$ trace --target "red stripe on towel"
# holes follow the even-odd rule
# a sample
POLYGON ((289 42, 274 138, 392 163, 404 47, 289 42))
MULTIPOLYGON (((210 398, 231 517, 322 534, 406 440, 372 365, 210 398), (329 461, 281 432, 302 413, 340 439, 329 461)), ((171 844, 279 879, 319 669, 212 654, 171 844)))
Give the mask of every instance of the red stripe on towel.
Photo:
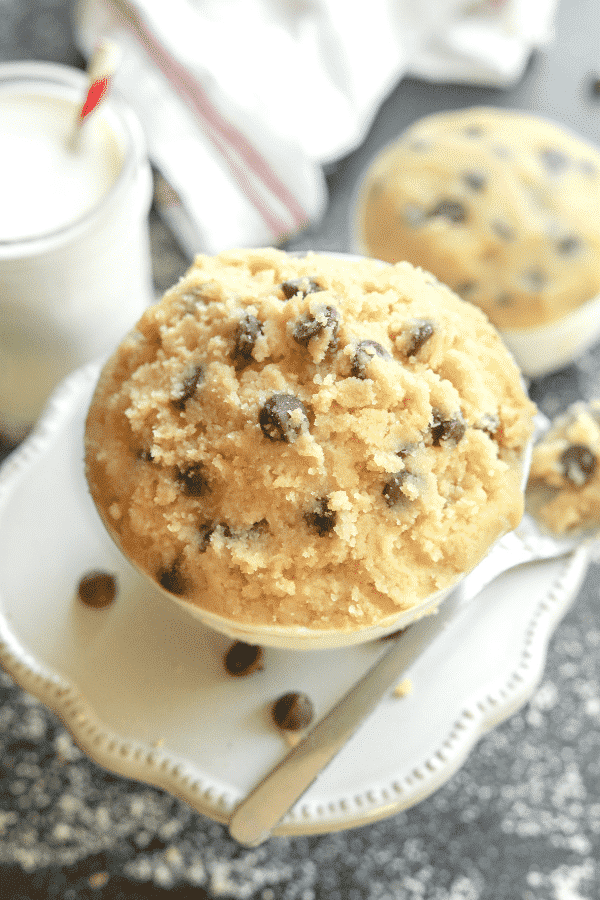
POLYGON ((240 131, 227 121, 212 104, 199 84, 189 73, 160 43, 152 32, 147 28, 133 5, 125 0, 106 0, 124 16, 127 24, 167 78, 177 94, 189 102, 209 128, 209 137, 226 160, 233 175, 245 194, 257 210, 271 231, 281 239, 292 230, 286 222, 269 208, 252 184, 248 171, 252 173, 263 185, 288 211, 296 229, 305 227, 309 218, 306 212, 261 156, 240 131), (245 165, 239 165, 238 156, 245 165))

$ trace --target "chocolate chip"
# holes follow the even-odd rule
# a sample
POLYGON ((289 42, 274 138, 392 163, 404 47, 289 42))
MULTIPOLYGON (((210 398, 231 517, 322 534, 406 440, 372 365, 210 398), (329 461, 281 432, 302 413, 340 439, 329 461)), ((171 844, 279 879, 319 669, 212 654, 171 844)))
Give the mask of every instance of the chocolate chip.
POLYGON ((309 294, 322 291, 323 289, 314 278, 304 276, 300 278, 287 280, 281 283, 279 287, 283 292, 286 299, 290 299, 299 293, 303 297, 309 294))
POLYGON ((358 378, 363 379, 368 378, 367 370, 370 363, 375 356, 383 358, 389 358, 389 353, 385 350, 383 346, 374 340, 367 339, 358 343, 352 360, 351 375, 358 378))
POLYGON ((258 337, 263 331, 263 325, 253 314, 247 314, 238 324, 234 340, 234 346, 231 356, 235 364, 236 369, 242 369, 252 361, 252 355, 255 344, 258 337))
POLYGON ((162 587, 169 592, 175 595, 182 595, 186 592, 187 586, 186 580, 179 567, 179 564, 176 560, 170 567, 159 570, 157 574, 157 580, 162 587))
POLYGON ((548 172, 554 174, 558 174, 564 171, 568 166, 569 160, 566 154, 560 150, 548 147, 540 150, 539 154, 541 160, 548 172))
POLYGON ((597 463, 597 459, 587 446, 580 444, 573 444, 566 448, 560 458, 560 462, 565 478, 577 487, 581 487, 589 482, 592 478, 596 469, 597 463))
POLYGON ((573 255, 582 248, 582 240, 576 235, 567 235, 559 240, 557 243, 557 251, 561 254, 567 256, 573 255))
POLYGON ((294 395, 282 393, 278 393, 271 396, 259 411, 259 424, 264 435, 271 441, 293 442, 306 428, 308 424, 307 411, 303 403, 294 395), (298 422, 296 415, 292 420, 291 415, 299 410, 302 415, 298 422))
POLYGON ((515 233, 511 226, 500 220, 496 220, 491 223, 491 228, 495 235, 502 240, 507 242, 513 240, 515 236, 515 233))
POLYGON ((92 571, 81 578, 78 585, 78 598, 86 605, 96 609, 104 608, 112 604, 116 598, 117 590, 117 584, 116 579, 112 574, 102 571, 92 571))
POLYGON ((295 324, 292 334, 293 339, 299 344, 306 347, 313 337, 320 335, 325 330, 329 331, 330 337, 327 350, 331 352, 337 347, 337 334, 339 326, 339 314, 336 308, 329 306, 323 306, 317 310, 315 314, 307 313, 300 317, 295 324))
POLYGON ((546 285, 548 280, 546 275, 540 268, 532 268, 525 271, 522 276, 527 290, 534 292, 541 291, 546 285))
POLYGON ((145 448, 140 448, 136 453, 136 458, 142 462, 146 463, 150 463, 154 461, 154 458, 151 451, 145 448))
POLYGON ((198 385, 203 379, 204 374, 202 366, 196 366, 193 371, 184 378, 182 385, 181 392, 171 400, 172 406, 179 411, 183 411, 186 403, 195 393, 198 385))
POLYGON ((411 323, 408 329, 408 342, 405 348, 405 352, 408 358, 416 355, 424 345, 434 334, 434 325, 430 320, 420 319, 411 323))
POLYGON ((463 203, 457 200, 444 199, 439 201, 437 205, 429 211, 429 218, 441 217, 446 219, 454 224, 458 224, 464 222, 467 218, 467 212, 463 203))
POLYGON ((407 475, 407 471, 401 471, 391 476, 384 486, 382 493, 388 506, 392 507, 400 503, 404 502, 407 498, 401 489, 407 475))
POLYGON ((432 437, 434 446, 439 446, 442 441, 457 444, 462 438, 466 430, 466 426, 460 415, 454 417, 449 419, 444 419, 442 414, 439 410, 433 409, 433 422, 431 428, 432 437))
POLYGON ((204 466, 200 463, 178 474, 177 479, 188 496, 198 497, 206 495, 210 490, 208 482, 204 473, 204 466))
POLYGON ((475 124, 466 126, 463 130, 464 134, 468 137, 473 138, 478 138, 484 135, 484 130, 482 126, 475 124))
POLYGON ((454 288, 455 292, 460 296, 464 298, 471 294, 477 287, 477 283, 474 281, 467 281, 459 284, 454 288))
POLYGON ((503 307, 507 307, 512 305, 514 301, 512 296, 508 292, 504 292, 498 296, 495 300, 497 305, 503 307))
POLYGON ((307 695, 301 692, 289 692, 278 698, 273 704, 271 711, 274 723, 281 729, 289 731, 298 731, 308 727, 314 716, 314 710, 313 703, 307 695))
POLYGON ((488 177, 486 174, 480 171, 468 171, 463 173, 462 177, 465 184, 472 190, 476 192, 482 191, 487 186, 488 177))
POLYGON ((305 520, 310 528, 317 531, 319 535, 323 536, 331 532, 335 526, 337 518, 337 513, 329 508, 328 502, 328 498, 320 498, 316 503, 314 508, 310 511, 304 514, 305 520))
POLYGON ((263 650, 258 646, 250 645, 241 641, 236 641, 229 649, 225 656, 224 663, 226 671, 231 675, 238 677, 250 675, 263 668, 263 650))

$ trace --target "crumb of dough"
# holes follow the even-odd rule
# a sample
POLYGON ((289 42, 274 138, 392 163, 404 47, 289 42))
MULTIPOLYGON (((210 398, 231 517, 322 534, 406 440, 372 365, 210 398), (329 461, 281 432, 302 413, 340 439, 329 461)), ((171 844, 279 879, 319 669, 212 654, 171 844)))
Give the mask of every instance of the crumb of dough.
POLYGON ((398 683, 393 690, 393 696, 398 697, 404 697, 410 695, 413 691, 413 684, 411 679, 407 677, 398 683))
POLYGON ((109 531, 128 558, 166 590, 192 604, 238 622, 353 631, 388 620, 451 585, 483 558, 494 540, 520 522, 523 506, 521 459, 532 432, 533 405, 524 392, 518 370, 484 313, 408 262, 391 266, 371 260, 355 261, 311 253, 299 258, 273 248, 199 256, 185 276, 146 312, 103 368, 86 420, 86 473, 91 494, 109 531))
POLYGON ((570 406, 568 410, 554 421, 553 426, 533 450, 529 481, 533 485, 543 485, 550 489, 550 498, 542 505, 536 514, 547 528, 555 533, 562 534, 587 528, 600 527, 600 399, 589 403, 579 402, 570 406))
POLYGON ((600 293, 600 154, 593 146, 556 124, 519 111, 479 107, 422 117, 373 161, 362 183, 357 212, 359 239, 368 255, 390 262, 405 260, 429 270, 469 302, 481 307, 497 327, 510 329, 541 325, 558 320, 600 293))

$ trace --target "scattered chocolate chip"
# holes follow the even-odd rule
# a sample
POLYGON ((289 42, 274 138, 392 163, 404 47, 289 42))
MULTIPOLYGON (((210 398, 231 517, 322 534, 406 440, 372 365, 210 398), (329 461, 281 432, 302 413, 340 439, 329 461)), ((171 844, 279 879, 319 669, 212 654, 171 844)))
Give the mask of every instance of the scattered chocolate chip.
POLYGON ((556 245, 559 253, 566 256, 571 256, 581 250, 582 246, 582 240, 576 235, 567 235, 559 240, 556 245))
POLYGON ((473 138, 478 138, 484 135, 484 130, 482 126, 475 124, 466 126, 463 130, 464 134, 468 137, 473 138))
POLYGON ((283 292, 287 301, 299 293, 304 297, 309 294, 322 291, 323 289, 316 280, 308 276, 304 276, 297 279, 286 280, 278 286, 283 292))
POLYGON ((515 233, 512 227, 506 223, 500 220, 496 220, 491 223, 491 228, 495 235, 502 240, 507 242, 513 240, 515 236, 515 233))
POLYGON ((301 692, 290 692, 281 696, 273 703, 271 712, 273 720, 278 727, 287 731, 298 731, 308 727, 314 716, 314 710, 313 703, 307 695, 301 692))
POLYGON ((568 166, 569 160, 565 153, 555 148, 546 147, 540 150, 539 155, 541 160, 548 172, 554 174, 558 174, 564 171, 568 166))
POLYGON ((179 596, 185 594, 187 587, 187 583, 180 569, 177 560, 170 567, 162 569, 157 573, 157 580, 164 589, 173 594, 179 596))
POLYGON ((467 212, 465 206, 461 201, 448 199, 442 199, 435 207, 430 210, 428 214, 430 218, 437 217, 441 217, 446 219, 454 224, 458 224, 464 222, 467 218, 467 212))
POLYGON ((442 441, 457 444, 462 438, 466 430, 466 426, 460 415, 454 417, 449 419, 444 419, 442 414, 439 410, 433 409, 433 422, 431 428, 432 437, 434 446, 439 446, 442 441))
POLYGON ((358 343, 352 360, 351 375, 358 378, 363 379, 368 378, 367 370, 370 363, 375 356, 383 358, 389 358, 389 354, 382 345, 373 340, 367 339, 358 343))
POLYGON ((580 444, 573 444, 566 448, 560 458, 560 462, 565 478, 577 487, 581 487, 589 482, 593 476, 597 465, 597 459, 587 446, 580 444))
POLYGON ((234 340, 234 346, 231 356, 235 364, 236 369, 241 369, 248 365, 252 360, 252 355, 255 344, 258 337, 263 331, 263 325, 253 314, 247 314, 238 324, 234 340))
POLYGON ((512 305, 514 301, 512 295, 506 292, 504 292, 498 296, 495 301, 497 305, 503 307, 507 307, 512 305))
POLYGON ((136 453, 136 458, 140 461, 146 463, 150 463, 154 461, 154 458, 150 450, 144 448, 140 448, 136 453))
POLYGON ((304 518, 310 528, 317 531, 319 535, 323 536, 331 532, 335 526, 337 519, 337 513, 329 508, 328 502, 327 498, 320 498, 316 503, 313 509, 304 514, 304 518))
POLYGON ((384 486, 382 493, 388 506, 392 507, 400 503, 404 502, 407 498, 401 489, 407 475, 407 471, 401 471, 391 476, 384 486))
POLYGON ((282 393, 278 393, 271 396, 260 409, 259 416, 259 424, 264 435, 271 441, 293 442, 308 425, 307 411, 303 403, 294 395, 282 393), (301 417, 291 415, 300 410, 301 417))
POLYGON ((590 83, 590 91, 592 95, 595 99, 600 99, 600 75, 596 75, 591 78, 590 83))
POLYGON ((408 337, 408 341, 404 351, 409 358, 415 356, 429 339, 433 336, 435 330, 433 323, 429 320, 422 319, 413 321, 407 329, 408 337))
POLYGON ((329 332, 330 337, 328 345, 328 351, 331 352, 337 347, 337 334, 339 326, 339 314, 337 309, 331 306, 322 306, 315 314, 307 313, 300 317, 295 324, 292 334, 293 339, 299 344, 306 347, 312 338, 319 335, 326 330, 329 332))
POLYGON ((116 579, 112 574, 102 571, 92 571, 81 578, 78 585, 78 597, 85 605, 97 609, 105 608, 113 603, 116 597, 117 591, 117 583, 116 579))
POLYGON ((196 366, 192 372, 185 377, 182 383, 181 393, 174 397, 171 401, 173 407, 180 412, 184 410, 186 402, 195 394, 198 385, 203 379, 204 374, 202 366, 196 366))
POLYGON ((472 190, 476 192, 482 191, 487 186, 488 177, 484 172, 478 171, 468 171, 463 173, 462 177, 465 184, 472 190))
POLYGON ((204 466, 200 463, 182 472, 177 475, 177 479, 188 496, 198 497, 206 495, 210 490, 208 482, 204 473, 204 466))
POLYGON ((240 641, 236 641, 229 649, 225 656, 224 661, 225 669, 230 675, 238 677, 250 675, 257 671, 262 670, 263 666, 263 651, 261 647, 253 645, 240 641))
POLYGON ((500 159, 511 159, 512 154, 508 147, 504 145, 495 145, 492 149, 495 156, 500 159))

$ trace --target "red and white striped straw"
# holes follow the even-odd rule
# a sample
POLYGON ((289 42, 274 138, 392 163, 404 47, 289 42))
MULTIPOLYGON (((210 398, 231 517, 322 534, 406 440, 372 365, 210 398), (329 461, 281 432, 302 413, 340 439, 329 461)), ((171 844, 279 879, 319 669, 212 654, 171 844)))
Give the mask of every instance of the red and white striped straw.
POLYGON ((104 39, 98 45, 91 56, 87 67, 88 87, 85 98, 78 111, 73 138, 73 145, 77 145, 80 128, 88 116, 98 107, 109 91, 112 78, 120 60, 121 52, 119 47, 111 41, 104 39))

